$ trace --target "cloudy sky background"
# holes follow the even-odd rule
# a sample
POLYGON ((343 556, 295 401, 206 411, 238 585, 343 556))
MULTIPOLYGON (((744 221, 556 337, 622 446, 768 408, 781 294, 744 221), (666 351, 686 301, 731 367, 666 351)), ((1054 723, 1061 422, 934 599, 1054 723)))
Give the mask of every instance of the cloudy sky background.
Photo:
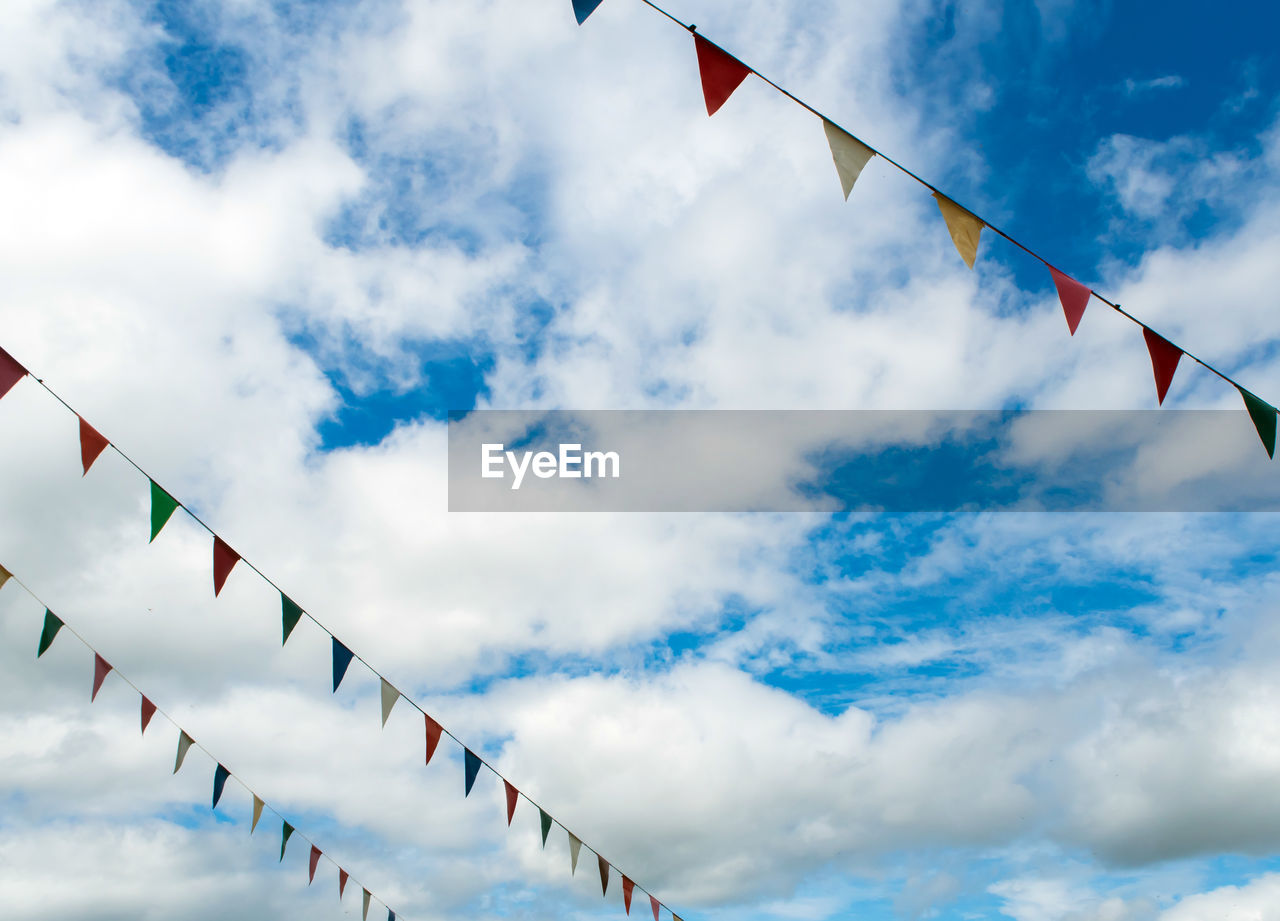
MULTIPOLYGON (((844 203, 818 120, 753 78, 708 120, 689 36, 635 0, 609 0, 579 29, 568 2, 66 3, 20 0, 0 6, 0 343, 370 662, 600 852, 687 918, 1209 919, 1280 918, 1280 696, 1275 523, 1266 515, 449 515, 444 414, 478 408, 952 409, 1152 407, 1151 369, 1137 328, 1093 303, 1072 340, 1044 268, 988 237, 972 274, 955 254, 931 197, 878 160, 844 203)), ((1127 3, 671 2, 670 11, 1265 398, 1280 398, 1280 150, 1273 12, 1127 3)), ((506 830, 498 781, 485 773, 464 801, 460 750, 447 742, 424 769, 420 721, 402 704, 380 730, 376 681, 356 663, 334 698, 326 636, 304 622, 281 650, 278 596, 242 565, 213 600, 207 534, 180 513, 149 547, 146 480, 110 451, 81 479, 75 418, 29 379, 0 401, 0 560, 227 765, 407 919, 617 917, 623 908, 616 875, 603 905, 589 853, 572 879, 562 830, 542 849, 527 803, 506 830)), ((216 818, 206 809, 214 766, 198 752, 171 778, 175 733, 158 719, 140 741, 136 695, 114 675, 90 707, 91 656, 66 634, 36 663, 42 608, 12 583, 0 592, 0 902, 11 919, 356 915, 328 871, 306 887, 306 847, 294 844, 279 868, 277 827, 248 834, 249 797, 232 783, 216 818)), ((1184 361, 1169 396, 1175 407, 1240 409, 1233 389, 1184 361)))

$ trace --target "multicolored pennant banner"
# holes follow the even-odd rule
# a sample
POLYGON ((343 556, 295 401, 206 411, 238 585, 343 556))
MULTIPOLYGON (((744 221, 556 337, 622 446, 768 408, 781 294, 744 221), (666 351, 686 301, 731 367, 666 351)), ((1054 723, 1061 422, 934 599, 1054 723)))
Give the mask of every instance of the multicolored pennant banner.
POLYGON ((108 445, 108 441, 82 418, 78 416, 81 447, 81 457, 83 469, 83 475, 87 475, 87 473, 94 462, 108 445))
POLYGON ((858 177, 865 166, 876 155, 872 149, 824 117, 822 122, 841 185, 845 200, 847 201, 858 177))
POLYGON ((716 113, 751 72, 750 68, 701 36, 694 32, 694 38, 698 64, 707 112, 710 117, 716 113))

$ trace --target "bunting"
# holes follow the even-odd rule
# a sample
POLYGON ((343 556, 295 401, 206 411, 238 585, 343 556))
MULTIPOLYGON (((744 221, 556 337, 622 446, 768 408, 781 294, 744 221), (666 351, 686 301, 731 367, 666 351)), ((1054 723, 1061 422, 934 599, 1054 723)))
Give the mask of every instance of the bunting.
POLYGON ((83 469, 82 475, 86 475, 92 465, 108 444, 108 440, 87 423, 82 417, 78 417, 81 448, 81 457, 83 469))
POLYGON ((220 537, 215 534, 213 546, 213 581, 215 598, 219 595, 232 569, 241 558, 239 554, 234 550, 220 537))
POLYGON ((650 895, 650 900, 654 921, 659 921, 659 906, 660 904, 654 896, 650 895))
POLYGON ((309 876, 308 885, 313 884, 316 868, 322 852, 313 843, 310 848, 309 859, 309 876))
POLYGON ((634 883, 628 876, 622 874, 622 885, 624 900, 624 905, 625 913, 629 916, 630 909, 633 895, 634 883))
POLYGON ((429 714, 423 713, 425 724, 425 764, 429 764, 439 742, 442 734, 442 727, 429 714))
POLYGON ((173 774, 177 773, 181 767, 194 740, 184 730, 180 730, 173 774))
POLYGON ((1182 355, 1182 350, 1144 325, 1143 330, 1144 339, 1151 359, 1159 404, 1162 405, 1182 355))
POLYGON ((464 797, 469 795, 476 779, 481 765, 481 759, 468 748, 464 748, 464 797))
POLYGON ((542 844, 543 848, 545 848, 548 836, 552 823, 552 817, 539 806, 542 844))
POLYGON ((215 770, 211 808, 216 810, 218 804, 224 791, 225 785, 230 773, 221 763, 217 763, 215 770))
POLYGON ((507 817, 507 822, 509 827, 511 826, 518 799, 519 791, 510 782, 503 778, 504 790, 506 795, 507 817))
POLYGON ((48 649, 63 626, 63 621, 50 610, 46 609, 43 627, 38 646, 37 658, 41 657, 48 649))
POLYGON ((708 115, 714 115, 751 72, 747 66, 698 34, 694 33, 694 38, 701 81, 708 115))
POLYGON ((370 903, 370 892, 366 889, 362 889, 362 921, 367 921, 368 912, 370 903))
POLYGON ((847 200, 858 177, 865 166, 875 154, 873 150, 824 117, 822 119, 824 130, 838 174, 845 200, 847 200))
POLYGON ((340 866, 338 870, 339 884, 339 899, 342 900, 344 893, 346 884, 348 880, 349 876, 348 872, 340 866))
POLYGON ((607 896, 607 891, 609 879, 609 873, 610 863, 601 855, 597 854, 600 875, 602 887, 602 896, 607 896))
POLYGON ((934 196, 954 245, 970 270, 974 268, 982 228, 984 224, 980 219, 939 192, 935 192, 934 196))
POLYGON ((141 698, 140 716, 141 734, 145 735, 145 733, 156 711, 156 705, 149 700, 144 694, 141 698))
POLYGON ((14 385, 28 373, 26 369, 11 356, 4 348, 0 346, 0 398, 4 397, 14 385))
POLYGON ((285 594, 280 591, 282 606, 282 646, 286 643, 301 617, 303 613, 302 609, 285 594))
POLYGON ((1049 270, 1059 296, 1070 334, 1074 336, 1092 293, 1090 289, 1051 266, 1049 270))
POLYGON ((153 480, 149 480, 150 484, 151 503, 150 524, 150 542, 153 542, 177 508, 179 503, 153 480))
POLYGON ((289 838, 291 837, 295 829, 288 821, 282 819, 282 837, 280 851, 279 862, 282 862, 289 838))
POLYGON ((571 875, 576 875, 576 868, 582 843, 572 832, 567 832, 569 841, 571 861, 571 875))
POLYGON ((2 566, 0 566, 0 589, 2 589, 7 581, 11 578, 11 574, 2 566))
POLYGON ((258 795, 254 794, 252 796, 253 803, 252 808, 251 831, 252 836, 260 820, 265 803, 258 795))
POLYGON ((1243 388, 1238 388, 1249 415, 1261 440, 1269 456, 1274 459, 1276 434, 1277 409, 1243 388))
POLYGON ((334 637, 331 642, 332 646, 332 674, 333 692, 336 692, 353 658, 353 652, 334 637))
POLYGON ((573 0, 573 8, 578 25, 582 25, 591 14, 600 4, 604 0, 573 0))
POLYGON ((380 678, 381 686, 381 716, 382 726, 385 728, 389 715, 396 702, 400 696, 400 692, 396 689, 384 678, 380 678))
POLYGON ((94 674, 91 695, 91 702, 95 700, 108 673, 112 670, 112 666, 100 655, 95 652, 94 657, 94 674))

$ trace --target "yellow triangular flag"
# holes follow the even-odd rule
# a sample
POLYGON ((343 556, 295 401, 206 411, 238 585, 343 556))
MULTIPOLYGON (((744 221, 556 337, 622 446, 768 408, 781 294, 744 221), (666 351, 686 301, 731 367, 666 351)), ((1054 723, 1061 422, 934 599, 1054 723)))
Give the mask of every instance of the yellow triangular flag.
POLYGON ((576 868, 582 843, 572 832, 568 833, 571 856, 571 876, 576 872, 576 868))
POLYGON ((824 129, 838 173, 846 202, 860 173, 875 153, 873 150, 824 117, 823 122, 824 129))
POLYGON ((264 805, 264 801, 255 794, 253 796, 253 811, 251 827, 251 833, 252 835, 261 817, 264 805))
POLYGON ((970 269, 974 267, 980 236, 984 223, 977 217, 936 191, 934 195, 956 248, 970 269))
POLYGON ((7 581, 11 578, 11 573, 1 565, 0 568, 0 588, 2 588, 7 581))
POLYGON ((173 773, 176 774, 182 765, 189 749, 193 743, 193 739, 183 730, 180 730, 180 734, 173 773))
POLYGON ((391 711, 394 705, 400 696, 400 692, 388 683, 385 678, 381 678, 381 701, 382 723, 384 728, 391 711))

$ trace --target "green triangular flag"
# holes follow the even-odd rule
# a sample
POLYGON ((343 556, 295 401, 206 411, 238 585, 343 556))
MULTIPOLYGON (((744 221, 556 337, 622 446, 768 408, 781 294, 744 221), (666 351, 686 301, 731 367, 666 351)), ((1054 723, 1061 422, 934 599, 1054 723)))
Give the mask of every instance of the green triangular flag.
POLYGON ((382 722, 384 728, 390 713, 394 705, 401 695, 400 692, 387 682, 385 678, 381 678, 381 700, 382 722))
POLYGON ((286 643, 301 617, 304 611, 292 600, 281 591, 282 613, 282 625, 283 631, 282 646, 286 643))
POLYGON ((180 734, 173 773, 176 774, 181 767, 190 748, 193 743, 193 739, 183 730, 180 730, 180 734))
POLYGON ((1277 422, 1277 409, 1244 389, 1238 387, 1252 421, 1270 457, 1274 459, 1277 422))
POLYGON ((282 840, 279 860, 282 862, 287 842, 295 829, 286 821, 284 821, 282 827, 282 840))
POLYGON ((159 486, 155 481, 151 479, 150 483, 151 499, 151 530, 150 543, 158 535, 172 515, 179 503, 159 486))
POLYGON ((43 655, 51 645, 63 625, 63 621, 46 608, 43 628, 39 643, 37 658, 43 655))
POLYGON ((542 844, 545 849, 547 839, 552 823, 552 817, 539 807, 541 825, 542 839, 542 844))
POLYGON ((3 588, 4 584, 11 578, 11 574, 0 564, 0 588, 3 588))
POLYGON ((573 833, 567 831, 569 841, 571 856, 571 876, 576 872, 576 868, 582 843, 573 833))

